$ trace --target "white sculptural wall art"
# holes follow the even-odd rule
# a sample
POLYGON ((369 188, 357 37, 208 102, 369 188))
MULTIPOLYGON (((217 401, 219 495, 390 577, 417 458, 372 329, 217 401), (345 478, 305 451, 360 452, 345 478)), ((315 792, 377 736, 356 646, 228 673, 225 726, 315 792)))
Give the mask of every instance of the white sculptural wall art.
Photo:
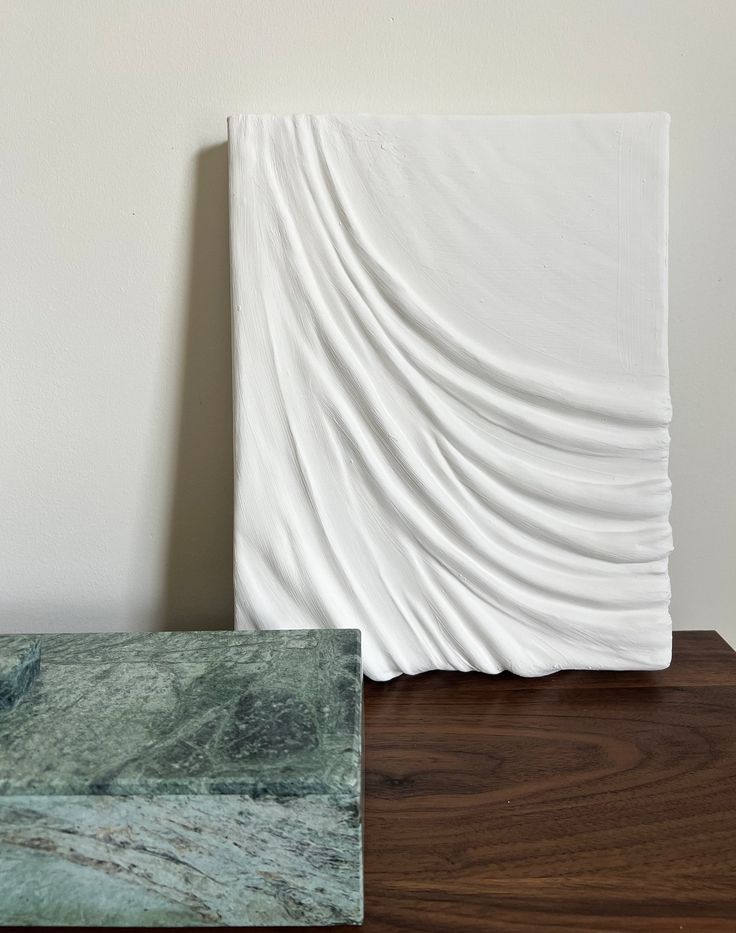
POLYGON ((513 117, 243 115, 229 120, 236 469, 235 560, 237 625, 242 628, 360 627, 366 675, 378 679, 433 669, 509 671, 531 676, 569 668, 658 669, 670 663, 668 426, 670 419, 666 325, 668 115, 662 113, 513 117))

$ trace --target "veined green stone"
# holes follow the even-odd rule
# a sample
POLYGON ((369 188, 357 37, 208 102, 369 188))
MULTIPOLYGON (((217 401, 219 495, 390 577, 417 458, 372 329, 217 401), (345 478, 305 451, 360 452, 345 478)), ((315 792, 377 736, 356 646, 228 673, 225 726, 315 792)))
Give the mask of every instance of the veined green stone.
POLYGON ((26 692, 39 672, 40 664, 40 645, 37 639, 25 637, 14 637, 0 640, 0 711, 13 707, 26 692))
POLYGON ((358 631, 308 631, 0 636, 0 698, 11 697, 0 709, 0 924, 43 924, 141 926, 359 923, 362 917, 361 813, 361 663, 358 631))

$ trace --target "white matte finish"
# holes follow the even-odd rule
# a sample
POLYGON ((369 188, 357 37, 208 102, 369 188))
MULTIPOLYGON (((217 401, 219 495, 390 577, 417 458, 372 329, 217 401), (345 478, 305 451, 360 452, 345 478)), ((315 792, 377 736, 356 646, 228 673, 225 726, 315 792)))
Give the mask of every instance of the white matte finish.
POLYGON ((361 627, 366 674, 377 679, 438 668, 541 675, 563 668, 657 669, 669 664, 671 643, 667 560, 671 547, 667 466, 670 412, 666 334, 667 145, 669 118, 663 114, 520 117, 243 116, 229 123, 236 427, 236 624, 244 628, 361 627))
POLYGON ((670 466, 673 488, 672 620, 676 629, 717 629, 736 646, 736 432, 731 427, 736 343, 736 228, 733 221, 736 186, 736 4, 731 0, 451 0, 247 0, 3 0, 0 14, 0 632, 232 627, 232 476, 226 115, 235 112, 524 113, 667 111, 671 112, 669 345, 673 416, 670 466))

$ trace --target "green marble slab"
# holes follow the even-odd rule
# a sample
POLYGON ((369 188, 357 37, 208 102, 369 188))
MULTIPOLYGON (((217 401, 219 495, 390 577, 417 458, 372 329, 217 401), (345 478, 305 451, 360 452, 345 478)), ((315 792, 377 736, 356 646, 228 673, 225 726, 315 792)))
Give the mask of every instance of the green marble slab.
POLYGON ((358 631, 308 631, 0 636, 0 923, 129 926, 307 925, 361 922, 362 914, 361 807, 361 664, 358 631))
POLYGON ((0 710, 13 708, 16 704, 27 691, 40 670, 40 645, 37 639, 27 638, 10 638, 0 642, 0 710))

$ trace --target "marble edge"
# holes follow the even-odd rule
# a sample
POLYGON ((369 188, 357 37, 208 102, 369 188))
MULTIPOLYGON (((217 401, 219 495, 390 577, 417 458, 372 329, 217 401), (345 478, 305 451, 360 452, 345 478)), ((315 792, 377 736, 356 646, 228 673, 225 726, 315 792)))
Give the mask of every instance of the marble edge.
POLYGON ((211 650, 213 646, 235 649, 244 643, 255 641, 260 648, 271 644, 280 650, 316 647, 321 643, 336 642, 354 643, 356 652, 360 655, 361 631, 353 628, 314 629, 228 630, 180 632, 176 631, 152 632, 116 632, 8 633, 0 634, 0 648, 6 639, 39 641, 42 653, 42 663, 73 664, 108 662, 109 649, 125 648, 125 663, 145 663, 152 661, 193 661, 203 640, 209 643, 207 647, 211 650), (150 643, 155 643, 155 654, 151 653, 150 643), (137 650, 145 647, 145 654, 137 650))

